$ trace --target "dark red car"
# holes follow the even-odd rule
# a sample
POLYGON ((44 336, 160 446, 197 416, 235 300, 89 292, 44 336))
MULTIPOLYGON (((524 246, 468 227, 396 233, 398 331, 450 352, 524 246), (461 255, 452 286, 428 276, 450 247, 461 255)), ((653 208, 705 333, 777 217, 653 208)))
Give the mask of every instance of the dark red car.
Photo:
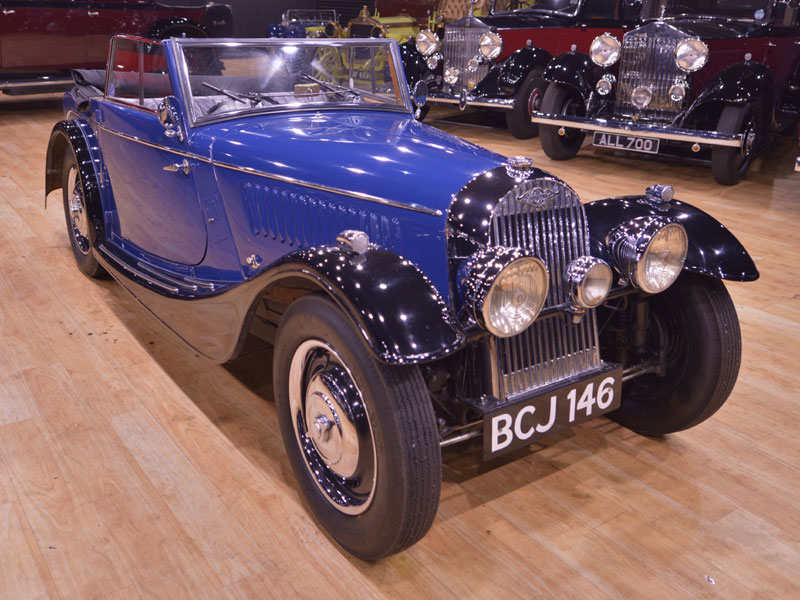
POLYGON ((800 111, 800 2, 796 0, 702 0, 690 3, 685 0, 646 0, 642 14, 647 23, 618 40, 615 35, 601 35, 594 40, 588 54, 573 51, 554 58, 543 75, 551 83, 533 120, 540 124, 543 150, 556 161, 570 158, 578 152, 588 131, 595 146, 640 153, 689 155, 709 161, 716 181, 732 186, 744 176, 754 158, 776 133, 793 134, 800 111))
POLYGON ((0 91, 11 94, 66 89, 73 84, 68 72, 74 68, 105 68, 110 36, 116 33, 136 34, 158 39, 185 35, 189 37, 232 36, 232 13, 229 5, 212 3, 194 6, 168 6, 149 0, 77 0, 56 2, 23 0, 3 0, 0 4, 0 91))
POLYGON ((637 24, 641 6, 626 0, 539 0, 534 3, 527 0, 513 0, 501 2, 492 0, 489 15, 478 18, 471 14, 445 26, 440 48, 438 34, 428 31, 420 32, 415 43, 404 44, 401 48, 407 79, 412 87, 419 80, 425 80, 429 90, 428 102, 456 105, 463 109, 468 106, 490 107, 504 110, 509 131, 516 137, 523 139, 535 136, 539 127, 530 120, 532 110, 537 109, 548 83, 542 78, 543 70, 552 57, 575 46, 578 50, 587 51, 593 38, 607 31, 620 35, 637 24))

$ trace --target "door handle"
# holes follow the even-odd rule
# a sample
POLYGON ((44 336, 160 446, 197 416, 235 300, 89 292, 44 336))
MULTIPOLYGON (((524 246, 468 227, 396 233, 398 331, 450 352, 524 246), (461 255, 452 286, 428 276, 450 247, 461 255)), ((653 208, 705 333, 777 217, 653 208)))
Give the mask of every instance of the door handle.
POLYGON ((97 11, 91 11, 91 10, 87 12, 88 17, 89 16, 98 16, 99 14, 99 12, 97 11))
POLYGON ((189 175, 191 167, 189 161, 185 159, 180 163, 167 165, 163 167, 164 171, 172 172, 176 172, 182 170, 184 174, 189 175))
POLYGON ((15 10, 11 9, 3 9, 2 11, 3 15, 7 15, 14 14, 15 12, 15 10))

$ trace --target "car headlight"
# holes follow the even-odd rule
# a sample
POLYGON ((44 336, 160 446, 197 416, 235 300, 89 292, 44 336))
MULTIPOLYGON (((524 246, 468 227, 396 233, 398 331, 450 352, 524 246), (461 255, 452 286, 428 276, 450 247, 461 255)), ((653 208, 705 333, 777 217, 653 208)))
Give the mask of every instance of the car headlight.
POLYGON ((566 277, 573 303, 582 308, 594 308, 603 303, 608 295, 613 281, 612 271, 608 264, 599 258, 588 256, 581 256, 570 263, 567 270, 566 277))
POLYGON ((671 87, 669 91, 670 97, 674 102, 681 102, 685 99, 686 93, 686 86, 681 83, 676 83, 671 87))
POLYGON ((610 94, 613 89, 614 84, 616 80, 613 74, 606 73, 608 74, 603 75, 596 85, 596 89, 597 93, 603 96, 610 94))
POLYGON ((447 67, 444 71, 444 80, 447 84, 451 85, 455 85, 457 83, 460 72, 459 70, 453 67, 447 67))
POLYGON ((503 43, 501 37, 495 33, 490 31, 483 34, 479 40, 479 49, 481 54, 487 59, 491 60, 497 57, 501 52, 503 43))
POLYGON ((504 338, 516 335, 526 330, 537 318, 545 303, 549 288, 549 280, 547 268, 541 260, 517 248, 491 248, 475 255, 467 264, 467 276, 462 288, 466 305, 480 325, 496 336, 504 338))
POLYGON ((602 67, 610 67, 618 61, 621 53, 621 45, 618 39, 609 33, 606 33, 595 38, 590 47, 590 57, 595 64, 602 67))
POLYGON ((692 73, 701 69, 707 62, 709 54, 709 50, 706 44, 702 40, 694 38, 690 38, 679 43, 676 49, 675 60, 677 66, 682 70, 688 73, 692 73))
POLYGON ((610 234, 610 244, 616 267, 622 276, 627 278, 637 288, 647 293, 653 294, 663 292, 675 282, 683 268, 688 248, 688 237, 683 225, 658 217, 639 217, 621 225, 610 234))
POLYGON ((439 38, 437 34, 427 30, 421 30, 416 37, 416 49, 425 57, 432 55, 437 50, 439 43, 439 38))
POLYGON ((648 87, 640 86, 634 89, 631 96, 631 101, 637 108, 642 109, 649 105, 652 100, 652 91, 648 87))

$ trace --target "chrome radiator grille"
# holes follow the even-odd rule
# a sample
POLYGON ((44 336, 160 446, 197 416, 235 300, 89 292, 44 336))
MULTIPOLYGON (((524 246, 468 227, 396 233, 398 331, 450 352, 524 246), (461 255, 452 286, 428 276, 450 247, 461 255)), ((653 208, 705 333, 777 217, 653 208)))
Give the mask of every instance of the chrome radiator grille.
POLYGON ((616 100, 616 115, 629 116, 635 114, 644 120, 671 121, 683 109, 683 102, 676 102, 671 99, 669 91, 678 79, 685 79, 685 74, 675 64, 675 51, 678 43, 689 36, 667 23, 654 22, 626 34, 623 39, 623 46, 616 100), (632 92, 639 86, 648 87, 652 93, 652 100, 648 106, 643 109, 636 108, 631 101, 632 92))
MULTIPOLYGON (((494 211, 491 227, 491 244, 529 249, 544 261, 550 273, 550 289, 545 307, 561 305, 569 300, 569 291, 564 282, 564 274, 569 263, 577 257, 589 254, 589 235, 584 211, 576 194, 561 182, 548 179, 537 179, 522 184, 503 198, 494 211)), ((562 313, 550 318, 540 318, 526 331, 515 337, 496 340, 495 355, 500 374, 498 398, 512 398, 532 390, 601 367, 595 310, 589 310, 579 324, 572 324, 562 313)))
POLYGON ((442 48, 445 70, 449 67, 458 69, 459 74, 457 83, 453 86, 457 92, 466 87, 470 89, 488 73, 489 63, 479 65, 476 71, 471 73, 467 71, 467 64, 470 59, 480 55, 479 48, 479 41, 482 35, 489 31, 489 27, 474 17, 467 16, 451 24, 446 26, 442 48), (467 85, 468 79, 474 82, 472 86, 467 85))

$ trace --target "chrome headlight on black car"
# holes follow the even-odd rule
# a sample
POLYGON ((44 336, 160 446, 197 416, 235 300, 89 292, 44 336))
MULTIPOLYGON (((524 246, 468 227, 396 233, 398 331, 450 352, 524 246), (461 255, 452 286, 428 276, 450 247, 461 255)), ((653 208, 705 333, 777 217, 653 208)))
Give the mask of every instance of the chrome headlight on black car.
POLYGON ((609 67, 615 64, 619 59, 621 52, 621 45, 618 39, 609 33, 606 33, 595 38, 590 47, 590 57, 595 64, 602 67, 609 67))
POLYGON ((566 280, 570 290, 570 295, 573 303, 580 308, 595 308, 604 302, 608 295, 613 281, 613 274, 608 264, 599 258, 588 256, 581 256, 571 262, 567 269, 566 280))
POLYGON ((683 268, 688 250, 688 237, 682 224, 657 216, 653 217, 638 217, 619 226, 608 235, 608 242, 617 270, 637 288, 647 293, 653 294, 663 292, 675 282, 683 268))
POLYGON ((462 284, 462 291, 467 308, 478 323, 494 335, 503 338, 514 336, 526 330, 537 318, 545 303, 549 288, 549 278, 547 268, 541 260, 517 248, 494 247, 480 252, 471 258, 466 265, 466 275, 462 284))
POLYGON ((675 58, 676 65, 682 70, 688 73, 692 73, 699 70, 704 67, 707 62, 709 55, 709 51, 708 47, 702 40, 695 38, 690 38, 679 43, 676 49, 675 58))
POLYGON ((427 30, 421 30, 416 37, 416 48, 424 57, 428 57, 435 53, 439 44, 439 38, 437 34, 427 30))
POLYGON ((491 60, 497 58, 502 50, 503 42, 501 37, 496 33, 489 31, 482 35, 479 41, 479 49, 482 56, 487 59, 491 60))

